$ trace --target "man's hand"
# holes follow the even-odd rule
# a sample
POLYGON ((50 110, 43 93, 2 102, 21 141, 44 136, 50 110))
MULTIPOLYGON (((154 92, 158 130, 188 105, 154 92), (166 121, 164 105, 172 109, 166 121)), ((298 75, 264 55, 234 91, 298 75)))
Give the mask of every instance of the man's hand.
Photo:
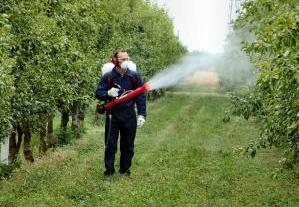
POLYGON ((117 97, 119 92, 119 89, 114 87, 113 87, 109 90, 108 90, 107 94, 109 95, 107 96, 113 97, 117 97))
POLYGON ((145 117, 142 115, 138 115, 137 120, 137 124, 138 128, 140 128, 144 125, 145 121, 145 117))

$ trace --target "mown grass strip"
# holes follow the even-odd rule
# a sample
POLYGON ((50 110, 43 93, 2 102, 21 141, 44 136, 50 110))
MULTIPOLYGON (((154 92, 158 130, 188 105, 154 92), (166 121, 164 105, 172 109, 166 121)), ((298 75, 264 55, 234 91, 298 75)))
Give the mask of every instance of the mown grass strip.
POLYGON ((102 174, 104 169, 103 164, 103 127, 97 128, 89 126, 87 133, 82 139, 76 140, 70 145, 63 147, 32 165, 23 165, 10 180, 0 182, 0 206, 161 206, 295 206, 299 203, 298 176, 291 172, 286 172, 275 179, 271 177, 274 167, 278 165, 273 158, 279 152, 266 150, 258 154, 255 159, 239 156, 233 153, 233 148, 244 145, 258 135, 256 124, 252 121, 247 122, 234 116, 229 124, 221 122, 228 104, 228 98, 219 96, 193 96, 168 94, 167 96, 149 105, 149 114, 146 124, 143 129, 139 130, 136 140, 136 148, 131 177, 123 177, 117 174, 110 178, 105 178, 102 174))

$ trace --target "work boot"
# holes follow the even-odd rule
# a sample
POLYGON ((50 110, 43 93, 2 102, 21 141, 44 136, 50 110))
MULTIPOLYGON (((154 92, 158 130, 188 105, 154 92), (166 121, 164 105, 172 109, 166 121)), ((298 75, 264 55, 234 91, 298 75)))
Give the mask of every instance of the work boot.
POLYGON ((108 169, 104 172, 104 176, 112 176, 115 172, 115 170, 113 169, 108 169))
POLYGON ((130 176, 131 173, 130 170, 124 170, 126 171, 122 170, 119 170, 119 173, 124 176, 130 176))

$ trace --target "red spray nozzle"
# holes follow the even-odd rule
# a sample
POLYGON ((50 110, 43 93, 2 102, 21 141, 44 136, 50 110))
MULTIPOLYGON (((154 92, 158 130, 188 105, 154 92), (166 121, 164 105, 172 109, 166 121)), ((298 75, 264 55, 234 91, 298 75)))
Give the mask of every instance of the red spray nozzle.
POLYGON ((142 93, 146 92, 150 90, 150 86, 146 83, 144 85, 127 94, 108 103, 103 106, 107 109, 110 109, 116 105, 124 102, 133 98, 134 98, 142 93))

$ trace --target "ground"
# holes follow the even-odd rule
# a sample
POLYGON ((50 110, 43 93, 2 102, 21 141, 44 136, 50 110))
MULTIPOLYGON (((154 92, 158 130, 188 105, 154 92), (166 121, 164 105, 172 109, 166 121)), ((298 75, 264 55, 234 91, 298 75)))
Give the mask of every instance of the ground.
MULTIPOLYGON (((69 145, 60 148, 41 159, 37 159, 35 165, 23 164, 21 168, 16 171, 11 178, 0 182, 0 206, 166 206, 299 206, 299 180, 298 171, 286 171, 276 174, 275 169, 279 167, 277 160, 281 154, 280 150, 274 149, 261 150, 254 159, 237 153, 239 147, 245 146, 253 139, 259 137, 258 124, 254 119, 247 121, 237 117, 232 117, 230 122, 224 124, 222 120, 229 105, 229 97, 223 93, 215 92, 211 93, 190 91, 186 93, 180 92, 170 92, 164 97, 148 105, 148 115, 145 126, 138 130, 131 176, 126 178, 118 174, 108 178, 103 176, 104 167, 103 162, 103 126, 92 126, 92 113, 90 113, 86 124, 87 130, 81 139, 75 140, 69 145)), ((116 169, 119 160, 117 158, 116 169)))

